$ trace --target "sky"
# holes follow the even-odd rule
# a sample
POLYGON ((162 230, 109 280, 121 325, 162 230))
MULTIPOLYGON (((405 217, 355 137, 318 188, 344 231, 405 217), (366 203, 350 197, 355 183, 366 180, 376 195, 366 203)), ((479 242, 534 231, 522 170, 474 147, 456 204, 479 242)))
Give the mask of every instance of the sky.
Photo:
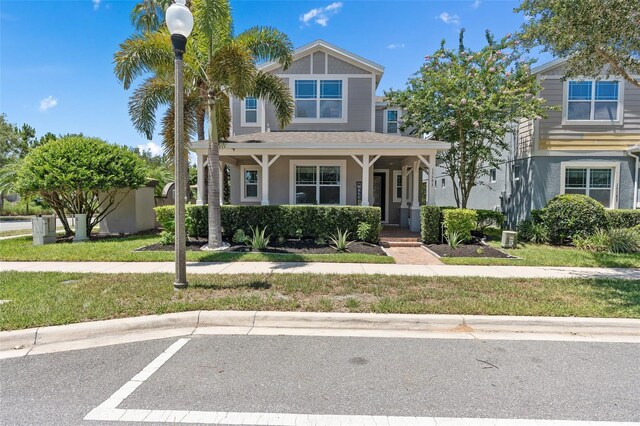
MULTIPOLYGON (((134 32, 129 15, 136 1, 118 0, 0 0, 0 113, 6 114, 8 121, 19 125, 26 123, 35 127, 38 137, 50 131, 55 134, 80 133, 101 138, 113 143, 151 150, 155 154, 160 153, 159 127, 151 142, 134 129, 128 116, 127 102, 132 89, 126 92, 113 73, 113 56, 122 42, 134 32)), ((517 31, 525 21, 525 16, 512 12, 519 2, 509 0, 385 1, 379 0, 303 1, 231 0, 236 33, 256 25, 274 26, 288 35, 297 48, 316 39, 322 39, 385 66, 385 73, 377 90, 379 95, 389 88, 402 89, 409 77, 421 66, 425 56, 434 52, 444 38, 450 47, 456 47, 460 29, 464 28, 466 44, 473 49, 481 48, 485 43, 484 33, 487 28, 498 37, 517 31)), ((548 54, 537 54, 538 65, 552 59, 548 54)))

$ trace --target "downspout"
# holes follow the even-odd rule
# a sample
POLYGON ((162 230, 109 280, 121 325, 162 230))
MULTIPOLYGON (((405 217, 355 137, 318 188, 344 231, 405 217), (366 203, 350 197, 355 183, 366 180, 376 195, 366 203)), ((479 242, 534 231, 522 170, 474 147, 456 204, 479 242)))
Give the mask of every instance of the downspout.
POLYGON ((627 152, 627 154, 635 159, 635 170, 634 177, 633 200, 633 204, 632 208, 637 210, 638 198, 638 178, 639 180, 638 172, 640 165, 640 157, 637 155, 632 153, 631 150, 636 147, 631 147, 627 152))

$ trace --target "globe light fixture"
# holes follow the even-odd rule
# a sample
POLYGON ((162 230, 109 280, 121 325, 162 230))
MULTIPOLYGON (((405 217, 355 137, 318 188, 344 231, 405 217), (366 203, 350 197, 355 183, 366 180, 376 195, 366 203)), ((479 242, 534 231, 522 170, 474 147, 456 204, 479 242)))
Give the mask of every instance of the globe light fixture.
POLYGON ((174 289, 182 289, 188 286, 186 274, 186 243, 185 206, 188 193, 186 176, 187 166, 184 151, 184 145, 183 86, 183 55, 186 50, 187 39, 193 28, 193 15, 186 5, 185 0, 176 0, 166 11, 165 21, 170 32, 175 56, 175 99, 174 103, 175 115, 175 132, 174 136, 175 166, 175 271, 174 289))

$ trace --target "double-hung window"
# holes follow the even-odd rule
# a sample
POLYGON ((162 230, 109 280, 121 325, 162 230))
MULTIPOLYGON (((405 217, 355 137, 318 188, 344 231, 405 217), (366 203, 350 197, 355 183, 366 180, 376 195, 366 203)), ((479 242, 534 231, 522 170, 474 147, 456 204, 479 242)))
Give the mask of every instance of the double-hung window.
POLYGON ((302 162, 299 164, 293 164, 293 195, 292 203, 299 204, 339 205, 344 203, 344 166, 336 163, 321 164, 321 163, 314 164, 302 162))
POLYGON ((399 110, 385 110, 385 133, 392 134, 396 134, 400 133, 399 124, 399 110))
POLYGON ((579 121, 595 122, 599 121, 614 122, 619 122, 621 118, 620 81, 586 81, 569 81, 567 84, 567 97, 565 118, 566 122, 579 121))
POLYGON ((586 195, 601 203, 605 207, 610 209, 613 205, 613 192, 614 168, 576 167, 567 166, 564 171, 564 194, 579 194, 586 195))
POLYGON ((260 196, 260 169, 258 166, 244 165, 241 168, 241 170, 243 183, 242 188, 241 201, 257 201, 260 196))
POLYGON ((295 100, 295 119, 343 119, 343 80, 317 80, 295 80, 294 88, 295 100))
POLYGON ((254 97, 247 97, 242 101, 241 116, 241 125, 247 127, 260 125, 260 120, 258 108, 258 99, 254 97))
POLYGON ((402 198, 402 171, 400 170, 394 170, 393 173, 393 202, 401 202, 402 198))

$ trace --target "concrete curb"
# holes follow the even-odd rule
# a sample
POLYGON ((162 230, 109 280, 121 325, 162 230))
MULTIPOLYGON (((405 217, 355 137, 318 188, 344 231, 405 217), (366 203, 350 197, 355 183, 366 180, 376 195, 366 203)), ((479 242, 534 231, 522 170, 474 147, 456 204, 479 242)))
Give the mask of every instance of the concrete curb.
POLYGON ((318 330, 347 330, 401 332, 458 333, 515 333, 598 336, 634 338, 640 340, 640 319, 610 319, 588 318, 484 316, 388 314, 354 313, 259 312, 255 311, 192 311, 187 312, 119 319, 0 332, 0 352, 9 352, 21 349, 26 355, 34 346, 39 346, 82 341, 98 341, 126 335, 133 341, 143 340, 143 333, 182 330, 184 334, 194 334, 199 329, 241 330, 243 335, 256 329, 318 330))

